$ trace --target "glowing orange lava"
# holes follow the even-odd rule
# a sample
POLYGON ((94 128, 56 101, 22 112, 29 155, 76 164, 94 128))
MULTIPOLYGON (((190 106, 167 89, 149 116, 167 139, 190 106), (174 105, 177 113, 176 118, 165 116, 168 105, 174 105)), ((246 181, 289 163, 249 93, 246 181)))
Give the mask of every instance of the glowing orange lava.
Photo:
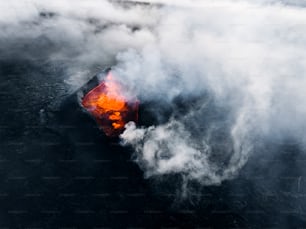
POLYGON ((124 89, 121 84, 116 81, 109 72, 107 76, 97 87, 94 88, 85 95, 82 101, 82 104, 85 109, 94 116, 97 122, 106 135, 112 137, 118 136, 119 134, 123 132, 125 124, 130 121, 137 122, 138 116, 138 107, 139 103, 136 99, 132 99, 130 102, 123 94, 124 89))

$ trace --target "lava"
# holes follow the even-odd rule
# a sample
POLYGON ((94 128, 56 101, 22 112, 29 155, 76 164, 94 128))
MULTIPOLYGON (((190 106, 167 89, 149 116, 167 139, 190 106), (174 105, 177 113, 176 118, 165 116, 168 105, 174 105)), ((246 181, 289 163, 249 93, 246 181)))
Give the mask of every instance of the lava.
POLYGON ((97 86, 90 91, 83 97, 82 101, 82 105, 96 120, 99 126, 104 132, 107 136, 112 137, 117 136, 123 132, 126 124, 130 121, 138 122, 138 109, 139 103, 137 99, 131 99, 126 97, 123 93, 125 89, 119 82, 114 79, 110 72, 109 72, 105 79, 97 86))

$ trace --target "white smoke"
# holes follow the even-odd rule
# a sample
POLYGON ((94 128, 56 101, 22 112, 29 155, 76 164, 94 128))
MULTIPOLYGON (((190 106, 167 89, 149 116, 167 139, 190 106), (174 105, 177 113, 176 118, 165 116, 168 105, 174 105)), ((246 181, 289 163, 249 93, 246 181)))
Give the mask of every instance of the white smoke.
MULTIPOLYGON (((245 164, 255 145, 263 138, 284 138, 294 136, 299 142, 304 143, 305 133, 302 133, 306 123, 305 114, 306 108, 302 101, 306 94, 305 74, 306 66, 306 55, 304 51, 306 43, 305 21, 306 17, 306 9, 287 5, 274 2, 224 1, 213 2, 183 1, 161 9, 161 17, 154 29, 156 40, 137 51, 131 50, 118 55, 117 75, 128 81, 143 101, 154 97, 172 102, 176 96, 192 96, 207 92, 220 107, 227 107, 226 114, 220 120, 204 116, 212 106, 190 107, 187 113, 170 118, 167 123, 147 128, 137 128, 132 124, 127 125, 127 130, 122 134, 123 144, 130 144, 136 149, 135 159, 144 170, 147 176, 166 174, 182 174, 189 179, 205 184, 218 184, 224 180, 234 177, 245 164), (212 135, 217 135, 224 132, 226 137, 213 139, 212 135), (204 128, 205 122, 209 122, 209 128, 204 128)), ((213 115, 219 116, 222 111, 218 110, 213 115)))
POLYGON ((86 82, 97 71, 114 64, 116 54, 128 48, 138 49, 146 43, 152 42, 155 38, 148 28, 154 25, 156 16, 156 9, 138 6, 131 9, 127 9, 103 0, 73 1, 75 2, 68 1, 56 0, 51 2, 44 0, 12 0, 12 1, 0 1, 0 56, 3 58, 12 57, 16 58, 39 59, 45 59, 49 61, 59 62, 66 65, 67 73, 66 80, 74 90, 86 82))
POLYGON ((153 115, 163 116, 162 109, 158 107, 158 100, 173 110, 165 122, 147 127, 137 127, 130 122, 122 136, 122 142, 133 147, 135 152, 134 157, 144 171, 147 177, 166 174, 181 174, 188 180, 196 180, 204 184, 218 184, 235 176, 246 163, 256 144, 260 144, 260 139, 283 139, 293 137, 301 143, 305 143, 306 107, 304 100, 306 93, 306 32, 305 28, 306 14, 303 1, 249 0, 194 1, 190 0, 171 1, 155 0, 146 1, 160 5, 135 5, 128 3, 124 8, 119 4, 100 0, 79 1, 13 0, 0 3, 0 50, 1 59, 12 56, 35 58, 43 56, 49 60, 64 63, 67 70, 65 79, 69 84, 79 87, 90 75, 90 69, 94 66, 115 65, 114 74, 132 89, 142 102, 157 101, 153 115), (176 103, 177 97, 185 101, 185 111, 180 113, 180 108, 176 103), (189 98, 196 98, 196 104, 190 103, 189 98))

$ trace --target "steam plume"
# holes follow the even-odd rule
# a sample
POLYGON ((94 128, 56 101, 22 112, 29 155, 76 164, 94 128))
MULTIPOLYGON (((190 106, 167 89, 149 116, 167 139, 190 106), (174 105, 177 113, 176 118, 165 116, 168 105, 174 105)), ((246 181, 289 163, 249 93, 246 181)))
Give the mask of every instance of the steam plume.
POLYGON ((252 3, 245 1, 225 1, 216 3, 210 2, 203 3, 186 1, 180 5, 167 7, 161 10, 161 18, 154 28, 156 40, 138 51, 131 50, 118 55, 117 71, 119 76, 128 81, 143 100, 155 98, 166 100, 170 105, 178 97, 198 97, 198 106, 190 105, 184 114, 179 114, 175 111, 167 123, 147 128, 135 128, 134 124, 129 124, 126 131, 122 135, 123 143, 134 146, 136 153, 136 160, 144 170, 147 176, 166 174, 179 173, 190 179, 206 184, 218 184, 224 180, 234 177, 246 163, 256 144, 261 144, 260 139, 265 138, 269 139, 293 137, 303 144, 305 135, 300 129, 306 123, 303 117, 306 110, 300 99, 305 96, 305 55, 303 51, 306 33, 302 32, 305 9, 281 4, 270 4, 263 2, 252 3), (211 97, 211 102, 207 103, 206 97, 211 97), (198 8, 192 7, 194 3, 198 8), (214 106, 220 107, 214 110, 214 106))

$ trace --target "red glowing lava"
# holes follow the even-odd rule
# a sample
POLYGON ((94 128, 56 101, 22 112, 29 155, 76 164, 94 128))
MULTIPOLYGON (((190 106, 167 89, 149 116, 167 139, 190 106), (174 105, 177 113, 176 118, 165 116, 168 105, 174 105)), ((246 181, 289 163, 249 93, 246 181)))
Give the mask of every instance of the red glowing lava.
POLYGON ((83 107, 95 118, 99 126, 104 132, 107 136, 112 137, 118 136, 120 134, 124 131, 125 124, 131 121, 138 122, 138 109, 139 103, 137 99, 129 99, 123 94, 124 90, 123 86, 118 82, 114 79, 110 72, 107 77, 97 86, 90 91, 83 97, 82 102, 83 107))

